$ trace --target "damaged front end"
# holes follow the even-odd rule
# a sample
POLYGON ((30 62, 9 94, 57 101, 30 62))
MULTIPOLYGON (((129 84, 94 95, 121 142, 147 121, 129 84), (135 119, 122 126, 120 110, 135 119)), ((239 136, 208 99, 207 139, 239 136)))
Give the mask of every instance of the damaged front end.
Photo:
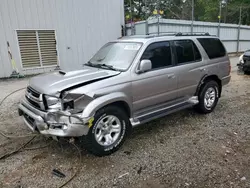
POLYGON ((120 74, 120 71, 107 70, 91 67, 85 67, 84 69, 73 71, 64 72, 62 71, 45 74, 36 76, 31 79, 24 98, 19 105, 19 114, 22 115, 27 126, 33 131, 37 131, 45 135, 61 137, 77 137, 87 135, 89 130, 89 125, 93 118, 95 112, 87 109, 92 102, 95 101, 92 88, 88 90, 83 88, 97 82, 120 74), (91 92, 93 94, 86 94, 91 92))
POLYGON ((33 132, 37 131, 42 134, 54 137, 79 137, 87 134, 91 123, 94 116, 82 117, 82 113, 85 106, 93 99, 86 96, 80 95, 76 95, 65 92, 62 94, 58 94, 54 96, 47 95, 39 93, 32 88, 28 87, 25 97, 21 102, 19 106, 19 115, 23 116, 24 120, 26 124, 33 132))
POLYGON ((77 137, 82 136, 87 134, 89 129, 89 120, 92 118, 85 119, 81 118, 80 114, 78 115, 73 115, 69 113, 64 113, 60 111, 56 112, 50 112, 47 114, 46 123, 47 127, 44 129, 39 131, 41 134, 54 136, 63 137, 77 137))

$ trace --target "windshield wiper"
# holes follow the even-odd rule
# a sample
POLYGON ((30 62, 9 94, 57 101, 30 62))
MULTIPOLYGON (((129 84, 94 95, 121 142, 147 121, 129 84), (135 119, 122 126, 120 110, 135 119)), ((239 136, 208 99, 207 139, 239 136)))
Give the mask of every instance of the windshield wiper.
POLYGON ((105 68, 116 71, 122 71, 116 68, 113 67, 115 66, 104 64, 97 64, 101 66, 99 67, 105 68))
POLYGON ((93 67, 101 68, 117 71, 122 71, 118 69, 113 67, 112 65, 102 64, 95 64, 89 61, 88 63, 84 64, 85 65, 93 67))

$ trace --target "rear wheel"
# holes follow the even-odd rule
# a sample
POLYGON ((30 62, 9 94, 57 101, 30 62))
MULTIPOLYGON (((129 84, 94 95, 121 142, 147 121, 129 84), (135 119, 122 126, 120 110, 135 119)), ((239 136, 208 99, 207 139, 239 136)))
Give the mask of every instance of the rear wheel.
POLYGON ((126 138, 130 128, 129 119, 127 115, 123 110, 118 107, 114 106, 108 106, 98 111, 94 117, 93 125, 90 129, 87 135, 83 137, 84 145, 84 146, 87 150, 95 155, 99 156, 103 156, 108 155, 116 151, 121 147, 124 142, 126 138))
POLYGON ((199 102, 199 103, 196 107, 197 111, 205 114, 207 113, 211 113, 213 111, 217 104, 219 99, 219 86, 217 82, 212 80, 205 83, 204 84, 201 88, 198 96, 199 102))

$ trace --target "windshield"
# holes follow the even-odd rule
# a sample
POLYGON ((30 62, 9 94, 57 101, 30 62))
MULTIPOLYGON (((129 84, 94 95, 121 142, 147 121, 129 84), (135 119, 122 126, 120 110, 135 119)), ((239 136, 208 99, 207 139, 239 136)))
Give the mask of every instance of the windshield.
POLYGON ((141 46, 141 43, 112 42, 107 44, 100 49, 89 62, 87 65, 94 66, 98 66, 104 68, 117 69, 123 71, 128 69, 136 55, 139 50, 141 46))

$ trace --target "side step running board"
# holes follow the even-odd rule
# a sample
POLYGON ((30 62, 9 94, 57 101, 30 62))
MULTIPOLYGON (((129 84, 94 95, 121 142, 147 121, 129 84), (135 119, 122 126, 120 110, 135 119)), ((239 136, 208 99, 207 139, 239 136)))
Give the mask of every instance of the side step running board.
POLYGON ((163 117, 172 113, 188 108, 193 106, 199 103, 198 99, 197 97, 193 97, 188 100, 184 102, 178 103, 174 105, 170 106, 160 109, 154 111, 143 115, 137 116, 139 117, 132 118, 130 119, 132 126, 136 126, 142 124, 143 124, 150 121, 158 118, 163 117))

